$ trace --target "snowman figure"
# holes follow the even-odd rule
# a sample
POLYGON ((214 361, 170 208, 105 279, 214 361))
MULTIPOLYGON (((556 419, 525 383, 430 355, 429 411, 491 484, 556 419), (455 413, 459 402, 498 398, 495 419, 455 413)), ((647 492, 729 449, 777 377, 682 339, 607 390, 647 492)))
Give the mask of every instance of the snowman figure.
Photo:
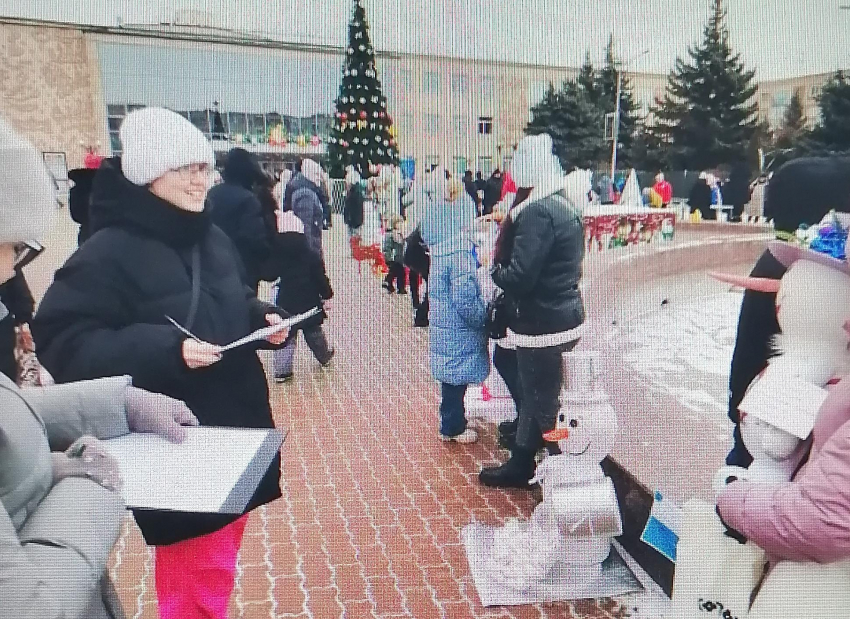
POLYGON ((558 444, 562 454, 547 457, 538 465, 535 476, 529 483, 540 483, 543 490, 543 500, 535 509, 529 523, 511 522, 496 534, 494 542, 496 553, 494 569, 506 586, 512 586, 524 591, 537 587, 548 589, 567 586, 572 590, 581 590, 600 576, 602 564, 610 554, 612 538, 622 534, 622 521, 612 480, 604 474, 600 464, 613 447, 617 424, 616 415, 607 395, 596 383, 599 376, 599 355, 596 351, 564 353, 568 389, 563 392, 555 429, 545 434, 544 439, 558 444))
MULTIPOLYGON (((767 368, 761 377, 756 378, 750 390, 761 380, 773 378, 777 384, 799 380, 823 389, 850 371, 850 320, 847 309, 850 305, 850 269, 846 261, 782 242, 771 242, 768 249, 788 269, 781 280, 712 273, 715 279, 760 292, 776 293, 777 316, 781 331, 773 343, 777 354, 769 360, 767 368)), ((805 425, 796 419, 766 418, 743 414, 740 422, 743 441, 754 460, 748 469, 731 466, 722 467, 715 476, 714 489, 718 494, 728 482, 735 479, 773 483, 789 482, 808 450, 807 438, 814 422, 814 414, 805 425)))

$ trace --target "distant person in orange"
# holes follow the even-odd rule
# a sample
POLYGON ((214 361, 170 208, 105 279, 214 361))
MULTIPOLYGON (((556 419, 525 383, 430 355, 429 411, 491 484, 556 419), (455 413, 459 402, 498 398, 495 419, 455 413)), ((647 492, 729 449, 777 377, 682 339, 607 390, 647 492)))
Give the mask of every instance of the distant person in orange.
POLYGON ((665 178, 664 174, 659 172, 655 178, 655 184, 652 189, 661 197, 662 208, 668 207, 672 199, 672 186, 665 178))

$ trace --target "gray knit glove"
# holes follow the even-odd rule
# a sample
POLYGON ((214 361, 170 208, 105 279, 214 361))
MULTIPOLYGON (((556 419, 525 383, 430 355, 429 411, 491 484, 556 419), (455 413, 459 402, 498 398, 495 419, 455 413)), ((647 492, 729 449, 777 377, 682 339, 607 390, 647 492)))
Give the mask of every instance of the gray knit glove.
POLYGON ((179 443, 185 439, 186 433, 184 426, 197 426, 200 422, 184 402, 167 396, 146 391, 129 385, 126 392, 125 399, 126 416, 130 432, 157 434, 172 442, 179 443))

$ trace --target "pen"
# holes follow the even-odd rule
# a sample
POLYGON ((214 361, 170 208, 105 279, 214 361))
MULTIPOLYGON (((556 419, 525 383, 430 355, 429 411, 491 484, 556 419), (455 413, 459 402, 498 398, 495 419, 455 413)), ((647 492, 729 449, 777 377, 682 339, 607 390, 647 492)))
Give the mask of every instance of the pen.
POLYGON ((202 341, 188 330, 183 327, 173 319, 166 315, 166 319, 182 333, 186 335, 197 342, 201 343, 202 341))

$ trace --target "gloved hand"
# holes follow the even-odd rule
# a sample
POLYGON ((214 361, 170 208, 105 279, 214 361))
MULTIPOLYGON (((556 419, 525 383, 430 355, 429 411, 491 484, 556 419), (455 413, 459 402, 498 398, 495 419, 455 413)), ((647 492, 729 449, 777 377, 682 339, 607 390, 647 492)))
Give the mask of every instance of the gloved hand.
POLYGON ((183 426, 199 426, 199 420, 183 402, 161 394, 152 393, 129 385, 125 397, 125 406, 128 425, 132 432, 157 434, 172 442, 179 443, 185 439, 186 432, 183 426))
POLYGON ((79 477, 89 479, 109 490, 120 491, 122 484, 120 469, 117 462, 105 449, 102 444, 96 437, 84 436, 73 443, 64 453, 60 452, 52 453, 54 485, 64 479, 71 477, 79 477))

